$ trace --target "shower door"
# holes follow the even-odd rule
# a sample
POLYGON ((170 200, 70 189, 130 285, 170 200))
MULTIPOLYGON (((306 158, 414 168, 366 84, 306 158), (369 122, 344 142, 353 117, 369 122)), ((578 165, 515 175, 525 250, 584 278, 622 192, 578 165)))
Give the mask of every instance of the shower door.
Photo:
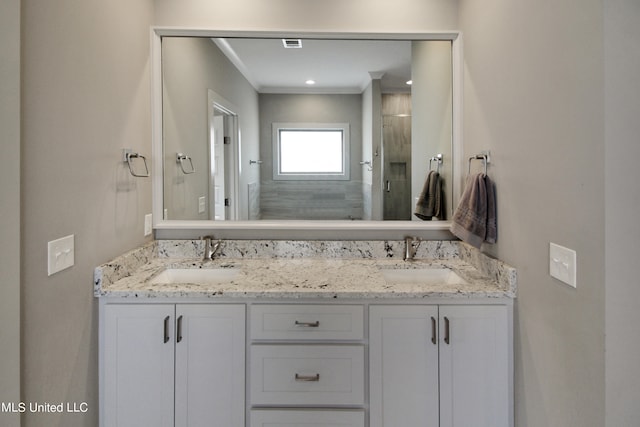
POLYGON ((383 220, 410 220, 412 207, 411 200, 411 116, 405 115, 384 115, 383 120, 383 220))

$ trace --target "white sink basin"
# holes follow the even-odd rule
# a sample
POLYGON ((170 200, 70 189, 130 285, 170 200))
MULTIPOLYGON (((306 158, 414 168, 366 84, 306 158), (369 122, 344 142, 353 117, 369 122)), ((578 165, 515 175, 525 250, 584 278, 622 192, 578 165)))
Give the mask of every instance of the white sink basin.
POLYGON ((239 274, 239 269, 227 268, 169 268, 164 270, 151 280, 151 284, 195 283, 193 284, 218 284, 231 281, 239 274))
POLYGON ((425 285, 446 284, 468 284, 465 280, 448 268, 418 268, 416 269, 382 269, 381 271, 384 278, 388 284, 421 284, 425 285))

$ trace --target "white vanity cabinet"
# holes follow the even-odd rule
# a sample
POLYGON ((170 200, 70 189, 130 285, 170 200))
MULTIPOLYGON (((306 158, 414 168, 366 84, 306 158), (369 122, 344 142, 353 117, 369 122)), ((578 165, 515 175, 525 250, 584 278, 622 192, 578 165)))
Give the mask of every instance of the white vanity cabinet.
POLYGON ((419 425, 425 427, 509 427, 513 425, 512 402, 512 371, 510 346, 509 309, 504 305, 381 305, 370 307, 370 427, 392 427, 400 425, 419 425))
POLYGON ((512 307, 508 302, 488 304, 448 302, 415 304, 407 300, 392 304, 363 300, 354 304, 298 302, 236 303, 158 303, 151 301, 136 303, 102 300, 100 306, 100 359, 101 427, 155 426, 162 427, 286 427, 302 425, 317 427, 386 427, 409 426, 434 427, 513 427, 512 307))
POLYGON ((154 426, 161 427, 177 426, 244 427, 245 409, 244 401, 245 379, 245 304, 119 304, 101 303, 101 401, 100 422, 102 427, 154 426))

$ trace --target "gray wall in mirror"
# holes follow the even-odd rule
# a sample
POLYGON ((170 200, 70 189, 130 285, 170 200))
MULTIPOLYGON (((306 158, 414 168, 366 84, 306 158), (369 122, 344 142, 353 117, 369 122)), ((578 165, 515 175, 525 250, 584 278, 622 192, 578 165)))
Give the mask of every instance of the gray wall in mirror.
POLYGON ((395 160, 392 170, 385 158, 392 159, 394 142, 384 141, 381 99, 390 95, 383 92, 380 80, 374 77, 360 94, 283 94, 259 93, 209 38, 185 37, 162 37, 163 212, 166 220, 213 220, 214 183, 212 178, 211 131, 209 127, 210 99, 207 94, 212 92, 237 116, 239 136, 236 159, 227 156, 227 161, 237 162, 236 168, 227 168, 234 173, 226 177, 226 189, 219 190, 229 199, 238 220, 275 219, 324 220, 379 220, 383 219, 418 220, 413 214, 415 202, 423 188, 429 165, 428 158, 442 152, 444 161, 440 168, 443 183, 444 219, 451 215, 453 198, 452 109, 452 61, 450 41, 419 41, 411 43, 412 57, 411 117, 395 119, 405 127, 399 134, 409 135, 409 144, 403 149, 411 152, 403 167, 395 160), (351 137, 350 160, 351 174, 349 181, 275 182, 272 178, 272 122, 349 122, 351 137), (407 185, 404 198, 390 197, 388 191, 400 193, 390 181, 389 172, 393 178, 403 174, 407 185), (176 160, 176 153, 184 153, 193 159, 195 174, 185 174, 176 160), (401 215, 388 215, 390 205, 402 204, 401 215), (372 166, 360 165, 360 161, 368 161, 372 166))

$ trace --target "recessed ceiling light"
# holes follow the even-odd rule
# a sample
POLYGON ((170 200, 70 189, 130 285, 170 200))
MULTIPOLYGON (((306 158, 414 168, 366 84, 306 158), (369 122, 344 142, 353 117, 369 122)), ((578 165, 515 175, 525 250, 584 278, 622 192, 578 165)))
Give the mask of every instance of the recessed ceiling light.
POLYGON ((412 85, 412 80, 409 80, 405 83, 408 85, 412 85))
POLYGON ((316 82, 314 80, 310 79, 308 81, 307 79, 305 83, 308 85, 314 85, 316 82))

